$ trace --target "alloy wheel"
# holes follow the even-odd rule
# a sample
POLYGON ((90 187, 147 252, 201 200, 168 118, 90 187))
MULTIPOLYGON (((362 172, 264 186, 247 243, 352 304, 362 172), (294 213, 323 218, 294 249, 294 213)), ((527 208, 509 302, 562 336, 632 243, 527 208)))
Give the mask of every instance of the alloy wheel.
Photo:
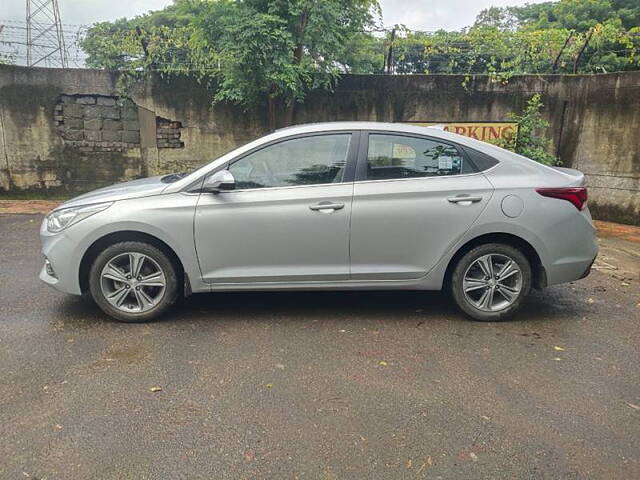
POLYGON ((468 302, 478 309, 489 312, 495 312, 507 308, 517 300, 522 290, 522 271, 516 262, 505 254, 487 254, 476 259, 467 269, 463 278, 463 292, 468 302))
POLYGON ((167 284, 165 274, 159 264, 152 258, 145 254, 134 252, 128 252, 117 255, 107 262, 103 268, 100 277, 101 290, 104 297, 112 306, 124 312, 131 313, 142 313, 150 310, 160 303, 165 293, 167 284))

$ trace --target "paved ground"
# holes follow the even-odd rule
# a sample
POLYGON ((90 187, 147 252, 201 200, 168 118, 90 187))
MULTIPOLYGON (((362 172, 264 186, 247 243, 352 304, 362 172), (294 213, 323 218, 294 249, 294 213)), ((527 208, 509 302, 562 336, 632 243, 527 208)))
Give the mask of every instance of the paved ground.
POLYGON ((147 325, 123 325, 105 319, 93 305, 51 290, 36 280, 40 260, 37 233, 40 215, 4 215, 0 219, 0 479, 320 478, 564 479, 640 479, 640 245, 611 230, 602 242, 603 255, 587 280, 533 294, 518 320, 500 324, 473 323, 462 318, 441 295, 416 293, 317 293, 219 294, 193 297, 164 321, 147 325))

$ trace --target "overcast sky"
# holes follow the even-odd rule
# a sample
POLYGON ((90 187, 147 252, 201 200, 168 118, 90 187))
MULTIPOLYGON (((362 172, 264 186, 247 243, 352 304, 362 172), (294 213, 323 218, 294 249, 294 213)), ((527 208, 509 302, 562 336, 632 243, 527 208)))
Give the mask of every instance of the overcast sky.
MULTIPOLYGON (((520 5, 526 3, 536 3, 542 0, 380 0, 383 12, 384 25, 404 24, 411 29, 422 30, 434 30, 441 29, 458 30, 473 23, 475 17, 482 9, 491 6, 520 5)), ((132 17, 153 10, 160 9, 171 3, 171 0, 59 0, 63 24, 90 24, 97 21, 112 20, 123 17, 132 17)), ((25 0, 0 0, 0 20, 25 20, 25 0)))

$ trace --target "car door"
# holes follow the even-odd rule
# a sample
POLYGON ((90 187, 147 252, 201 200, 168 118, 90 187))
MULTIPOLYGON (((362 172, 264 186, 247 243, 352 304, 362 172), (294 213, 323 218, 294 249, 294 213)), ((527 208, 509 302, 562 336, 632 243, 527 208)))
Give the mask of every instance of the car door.
POLYGON ((451 143, 433 138, 389 132, 371 132, 364 134, 354 186, 350 249, 351 253, 351 277, 355 280, 382 280, 413 279, 423 277, 470 227, 488 203, 493 191, 491 184, 472 164, 462 149, 451 143))
POLYGON ((358 145, 358 133, 341 131, 291 137, 268 144, 230 162, 228 168, 235 179, 237 189, 216 194, 201 193, 195 215, 195 238, 198 257, 204 281, 217 284, 230 283, 325 281, 346 280, 349 276, 349 221, 351 210, 354 171, 358 145))

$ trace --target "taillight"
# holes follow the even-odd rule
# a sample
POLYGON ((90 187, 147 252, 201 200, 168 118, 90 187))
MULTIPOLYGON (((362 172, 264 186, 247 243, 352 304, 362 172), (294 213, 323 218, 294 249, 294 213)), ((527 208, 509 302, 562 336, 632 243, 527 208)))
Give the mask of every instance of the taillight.
POLYGON ((571 202, 578 210, 582 210, 586 204, 588 196, 586 187, 569 187, 565 188, 541 188, 535 189, 539 194, 546 197, 561 199, 571 202))

